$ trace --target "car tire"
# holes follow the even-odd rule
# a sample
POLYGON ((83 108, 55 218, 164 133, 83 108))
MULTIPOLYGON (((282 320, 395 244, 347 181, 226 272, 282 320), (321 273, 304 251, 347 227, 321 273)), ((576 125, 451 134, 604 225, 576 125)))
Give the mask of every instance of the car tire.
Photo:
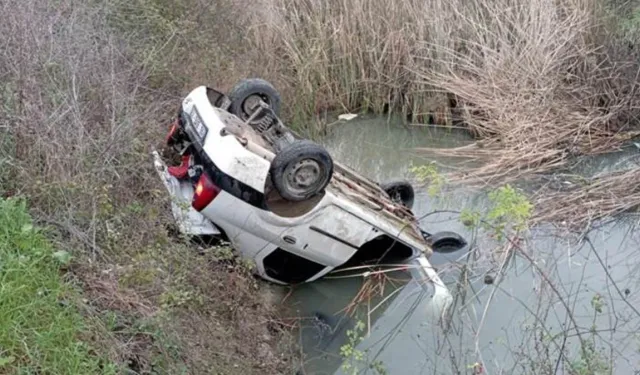
POLYGON ((380 184, 380 187, 388 194, 392 201, 403 205, 412 210, 414 204, 415 196, 415 192, 412 185, 407 181, 402 180, 400 181, 396 181, 380 184))
POLYGON ((309 199, 324 191, 331 179, 334 167, 332 158, 326 149, 320 145, 309 140, 296 140, 283 148, 272 161, 270 170, 271 182, 281 197, 289 201, 299 202, 309 199))
POLYGON ((460 235, 454 232, 446 231, 441 231, 443 232, 438 232, 430 236, 426 239, 429 244, 432 248, 435 253, 439 253, 446 254, 455 252, 464 249, 468 244, 466 240, 460 235))
MULTIPOLYGON (((260 99, 269 105, 276 116, 280 116, 281 98, 280 94, 272 84, 265 80, 258 78, 251 79, 244 79, 238 82, 231 90, 228 95, 231 101, 229 111, 244 121, 247 121, 251 115, 251 108, 257 104, 257 99, 260 99)), ((259 116, 255 121, 259 121, 263 116, 259 116)))

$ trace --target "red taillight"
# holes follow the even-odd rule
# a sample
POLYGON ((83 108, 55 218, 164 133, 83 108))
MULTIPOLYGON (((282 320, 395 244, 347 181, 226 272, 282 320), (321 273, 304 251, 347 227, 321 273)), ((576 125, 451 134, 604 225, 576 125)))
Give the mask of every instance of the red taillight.
POLYGON ((171 127, 168 134, 166 138, 166 142, 170 147, 175 140, 174 136, 176 135, 179 129, 178 122, 176 119, 171 125, 171 127))
POLYGON ((206 173, 202 173, 196 185, 192 203, 192 207, 197 211, 201 211, 213 201, 220 192, 220 188, 214 185, 206 173))

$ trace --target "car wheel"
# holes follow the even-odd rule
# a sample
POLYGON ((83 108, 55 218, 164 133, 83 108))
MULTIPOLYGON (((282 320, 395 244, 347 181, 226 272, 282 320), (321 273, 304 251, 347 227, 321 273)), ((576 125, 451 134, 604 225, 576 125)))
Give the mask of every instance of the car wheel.
MULTIPOLYGON (((277 117, 280 113, 281 99, 280 94, 271 83, 265 80, 257 78, 251 79, 244 79, 238 82, 228 94, 231 103, 229 111, 244 121, 248 120, 256 107, 261 100, 270 106, 270 107, 277 117)), ((261 120, 264 115, 260 115, 255 121, 261 120)))
POLYGON ((438 232, 430 236, 426 239, 432 248, 434 252, 439 253, 445 254, 455 252, 461 250, 467 246, 467 241, 460 235, 454 232, 442 231, 443 232, 438 232))
POLYGON ((405 181, 395 181, 382 184, 380 184, 381 188, 388 194, 392 201, 401 204, 405 205, 407 208, 412 209, 414 204, 415 194, 414 190, 412 186, 409 182, 405 181))
POLYGON ((272 182, 275 188, 284 199, 291 201, 304 201, 322 192, 330 182, 333 172, 333 160, 325 148, 309 140, 298 140, 285 146, 275 157, 272 162, 270 172, 272 182))

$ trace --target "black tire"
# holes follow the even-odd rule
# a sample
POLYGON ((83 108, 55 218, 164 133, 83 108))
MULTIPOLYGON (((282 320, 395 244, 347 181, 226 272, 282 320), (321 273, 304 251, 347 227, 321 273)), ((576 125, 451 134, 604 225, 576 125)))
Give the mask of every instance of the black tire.
MULTIPOLYGON (((244 121, 247 121, 251 115, 251 107, 257 103, 254 99, 259 97, 262 101, 268 104, 276 116, 280 116, 281 98, 280 94, 272 84, 265 80, 257 78, 240 80, 229 93, 228 96, 231 101, 229 111, 244 121)), ((256 121, 260 120, 264 116, 259 116, 256 121)))
POLYGON ((467 241, 460 235, 454 232, 446 231, 441 231, 443 232, 438 232, 428 237, 427 241, 430 245, 435 253, 441 253, 445 254, 455 252, 464 249, 467 245, 467 241))
POLYGON ((380 184, 380 187, 388 194, 392 201, 401 204, 405 205, 407 208, 412 209, 414 204, 415 197, 415 193, 412 185, 407 181, 401 180, 403 181, 396 181, 380 184))
POLYGON ((271 180, 275 188, 284 199, 291 201, 303 201, 311 198, 322 192, 330 182, 333 173, 334 165, 331 157, 325 148, 309 140, 297 140, 287 146, 277 154, 271 164, 270 172, 271 180), (316 176, 310 181, 300 181, 300 178, 306 179, 316 176), (304 172, 309 170, 312 175, 304 172), (304 174, 298 174, 301 170, 304 174))

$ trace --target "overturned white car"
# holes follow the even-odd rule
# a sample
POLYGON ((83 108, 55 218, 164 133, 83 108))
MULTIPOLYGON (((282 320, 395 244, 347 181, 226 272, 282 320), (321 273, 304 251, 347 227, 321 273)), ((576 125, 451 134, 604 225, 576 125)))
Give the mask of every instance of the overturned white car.
POLYGON ((158 152, 154 151, 156 168, 173 198, 173 210, 181 231, 188 235, 217 235, 229 241, 243 256, 254 260, 260 277, 276 283, 287 284, 313 281, 336 269, 354 265, 394 261, 413 261, 422 276, 432 284, 435 295, 450 296, 448 291, 427 260, 432 252, 430 235, 421 230, 411 209, 414 191, 409 183, 378 184, 333 161, 328 152, 320 145, 298 137, 279 121, 280 96, 274 87, 262 79, 242 80, 228 95, 204 86, 196 88, 184 99, 166 140, 168 145, 181 156, 182 164, 168 167, 158 152))

